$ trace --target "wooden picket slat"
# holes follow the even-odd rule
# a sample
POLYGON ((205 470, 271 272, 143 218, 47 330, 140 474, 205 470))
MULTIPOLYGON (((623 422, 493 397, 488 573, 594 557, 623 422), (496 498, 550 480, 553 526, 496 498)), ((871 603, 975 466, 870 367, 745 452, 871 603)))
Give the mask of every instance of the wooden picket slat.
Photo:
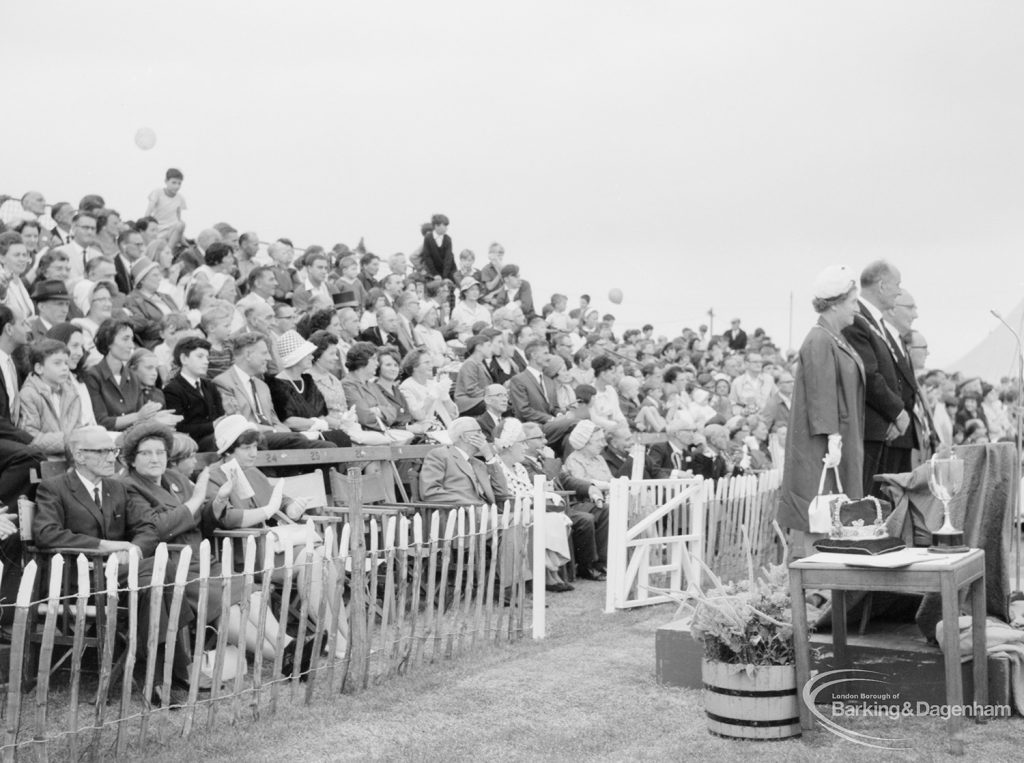
MULTIPOLYGON (((194 722, 205 644, 205 636, 207 619, 211 566, 211 554, 209 541, 205 539, 199 545, 199 598, 197 604, 196 633, 193 645, 189 687, 189 696, 181 736, 188 738, 194 722)), ((221 623, 226 629, 228 623, 221 623)))
POLYGON ((54 639, 56 630, 61 588, 63 581, 65 560, 61 554, 55 554, 50 560, 50 575, 46 603, 46 613, 42 640, 40 647, 36 685, 36 707, 35 752, 38 759, 48 760, 46 737, 48 694, 54 639))
MULTIPOLYGON (((224 671, 225 657, 228 633, 226 627, 220 627, 215 648, 214 663, 211 679, 210 698, 207 723, 208 728, 215 728, 216 714, 220 704, 218 700, 221 694, 224 671)), ((230 615, 231 589, 234 584, 234 545, 231 538, 222 538, 220 559, 221 571, 221 617, 219 622, 226 623, 230 615)))
POLYGON ((357 691, 363 687, 365 678, 365 667, 369 657, 369 645, 366 640, 366 553, 363 526, 362 494, 360 473, 355 469, 350 469, 348 476, 348 487, 350 491, 350 501, 349 511, 350 523, 353 528, 350 538, 351 548, 350 648, 345 677, 342 681, 342 691, 357 691))
MULTIPOLYGON (((139 737, 141 747, 147 743, 154 684, 159 637, 159 617, 149 617, 148 622, 142 716, 139 737)), ((156 549, 150 581, 148 605, 151 612, 162 612, 163 588, 168 560, 168 550, 166 544, 160 543, 156 549)), ((76 635, 76 645, 78 640, 76 635)))
POLYGON ((115 553, 108 556, 104 567, 106 588, 105 593, 106 600, 104 605, 105 627, 95 708, 95 721, 91 751, 91 757, 95 760, 100 758, 100 744, 106 711, 108 693, 112 675, 113 655, 116 632, 118 589, 118 555, 115 553))
POLYGON ((128 629, 120 709, 120 718, 117 724, 116 741, 117 758, 123 759, 127 748, 128 736, 124 719, 128 717, 138 641, 139 605, 139 570, 140 556, 130 552, 128 562, 128 629))
POLYGON ((282 676, 282 670, 284 650, 286 646, 287 630, 291 606, 291 594, 294 578, 294 550, 292 546, 286 545, 283 550, 283 561, 285 578, 281 590, 281 607, 278 628, 278 635, 273 664, 270 706, 269 707, 271 714, 276 713, 278 700, 282 684, 288 679, 282 676))
POLYGON ((31 598, 36 584, 37 564, 34 560, 30 560, 23 571, 16 599, 14 623, 11 638, 11 646, 10 669, 8 679, 7 718, 4 753, 4 760, 13 762, 15 759, 21 716, 22 677, 28 621, 29 607, 34 605, 31 598))
MULTIPOLYGON (((85 555, 80 553, 76 557, 77 596, 75 602, 75 620, 74 624, 71 666, 71 685, 69 701, 69 741, 71 760, 79 760, 78 744, 79 732, 79 697, 81 681, 81 670, 85 641, 85 627, 87 615, 87 607, 91 591, 91 584, 89 563, 85 555)), ((145 721, 146 706, 144 704, 143 719, 145 721)))

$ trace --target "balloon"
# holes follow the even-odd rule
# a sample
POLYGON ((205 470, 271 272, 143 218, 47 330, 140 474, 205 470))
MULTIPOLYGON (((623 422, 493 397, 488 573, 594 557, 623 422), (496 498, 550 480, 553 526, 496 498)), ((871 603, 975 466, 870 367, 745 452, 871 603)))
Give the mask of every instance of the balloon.
POLYGON ((135 143, 140 150, 150 150, 155 146, 156 140, 155 132, 150 128, 144 127, 138 129, 135 134, 134 139, 135 143))
POLYGON ((621 304, 623 300, 623 293, 621 289, 617 288, 612 288, 608 294, 608 298, 612 303, 617 304, 621 304))

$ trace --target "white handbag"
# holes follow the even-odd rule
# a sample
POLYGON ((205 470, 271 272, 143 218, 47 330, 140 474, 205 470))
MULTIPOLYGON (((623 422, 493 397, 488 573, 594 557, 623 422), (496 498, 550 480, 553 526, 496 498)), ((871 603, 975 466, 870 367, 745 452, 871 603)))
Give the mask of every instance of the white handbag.
POLYGON ((823 466, 819 483, 818 492, 815 498, 810 502, 808 510, 808 532, 815 534, 826 534, 830 532, 833 519, 833 506, 838 502, 844 503, 850 499, 844 494, 837 466, 831 468, 835 475, 837 493, 824 494, 826 475, 830 467, 823 466))

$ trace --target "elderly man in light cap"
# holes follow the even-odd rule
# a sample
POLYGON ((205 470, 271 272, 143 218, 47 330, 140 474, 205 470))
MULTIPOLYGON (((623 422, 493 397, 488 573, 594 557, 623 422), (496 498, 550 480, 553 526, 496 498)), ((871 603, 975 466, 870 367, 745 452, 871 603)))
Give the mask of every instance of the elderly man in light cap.
POLYGON ((424 459, 420 474, 420 494, 425 501, 456 504, 462 506, 491 505, 509 499, 510 495, 500 462, 491 444, 487 442, 478 422, 473 418, 463 416, 453 420, 447 429, 453 445, 432 450, 424 459))
POLYGON ((902 342, 883 316, 894 308, 902 293, 900 271, 882 259, 866 266, 860 277, 861 294, 853 324, 843 329, 843 335, 863 361, 866 378, 864 434, 863 489, 865 495, 876 492, 874 476, 879 473, 909 471, 910 448, 918 447, 917 433, 912 420, 914 380, 911 370, 909 381, 911 386, 906 398, 903 387, 909 383, 900 367, 901 362, 909 367, 909 359, 903 360, 902 342), (889 451, 894 442, 900 452, 891 456, 889 451))

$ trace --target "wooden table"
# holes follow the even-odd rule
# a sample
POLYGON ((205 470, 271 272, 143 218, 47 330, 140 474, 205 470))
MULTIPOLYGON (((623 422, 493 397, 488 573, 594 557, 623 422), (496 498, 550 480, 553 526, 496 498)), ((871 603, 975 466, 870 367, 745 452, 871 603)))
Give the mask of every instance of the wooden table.
MULTIPOLYGON (((973 549, 965 553, 930 557, 928 563, 892 569, 858 567, 812 561, 817 555, 795 561, 789 565, 792 600, 797 685, 801 691, 810 678, 810 662, 808 628, 804 598, 804 589, 828 589, 832 591, 833 639, 836 664, 848 668, 846 610, 846 591, 885 591, 903 593, 939 592, 942 600, 943 642, 947 706, 960 708, 964 703, 958 626, 960 590, 969 587, 972 600, 972 619, 974 703, 982 707, 988 704, 988 684, 985 633, 986 603, 984 550, 973 549)), ((951 754, 963 754, 963 716, 950 712, 947 723, 951 754)), ((800 726, 805 730, 814 729, 814 718, 806 702, 800 701, 800 726)), ((977 714, 976 721, 983 722, 982 714, 977 714)))

